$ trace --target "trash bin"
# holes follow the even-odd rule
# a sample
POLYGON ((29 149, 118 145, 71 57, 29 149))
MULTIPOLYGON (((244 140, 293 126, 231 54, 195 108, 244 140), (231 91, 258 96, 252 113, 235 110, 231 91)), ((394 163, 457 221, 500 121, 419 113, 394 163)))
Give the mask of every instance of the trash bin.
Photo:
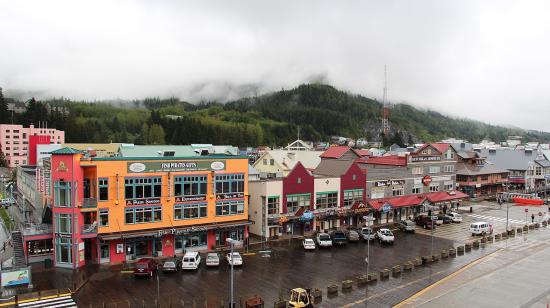
POLYGON ((473 213, 473 207, 470 207, 469 212, 472 213, 473 213))
POLYGON ((44 267, 47 268, 51 268, 52 266, 52 260, 50 259, 45 259, 44 262, 44 267))

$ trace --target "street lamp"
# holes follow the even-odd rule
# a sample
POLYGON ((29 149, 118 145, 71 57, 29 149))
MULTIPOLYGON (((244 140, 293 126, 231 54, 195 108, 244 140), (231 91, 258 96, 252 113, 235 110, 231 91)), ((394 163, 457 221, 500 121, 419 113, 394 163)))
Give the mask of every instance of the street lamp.
POLYGON ((230 245, 231 250, 230 251, 230 262, 231 270, 230 291, 230 308, 232 308, 235 306, 234 297, 234 263, 233 256, 234 248, 235 244, 239 242, 240 241, 231 238, 227 238, 226 240, 230 245))
POLYGON ((366 292, 365 307, 369 306, 368 305, 368 294, 369 276, 370 256, 370 244, 371 232, 370 223, 374 220, 372 216, 364 216, 364 219, 366 223, 367 227, 367 256, 365 260, 367 267, 367 279, 366 292))
POLYGON ((433 255, 434 237, 434 228, 435 224, 434 215, 432 215, 431 218, 431 223, 432 221, 431 228, 431 243, 430 258, 432 259, 430 263, 430 283, 432 280, 432 271, 433 255))

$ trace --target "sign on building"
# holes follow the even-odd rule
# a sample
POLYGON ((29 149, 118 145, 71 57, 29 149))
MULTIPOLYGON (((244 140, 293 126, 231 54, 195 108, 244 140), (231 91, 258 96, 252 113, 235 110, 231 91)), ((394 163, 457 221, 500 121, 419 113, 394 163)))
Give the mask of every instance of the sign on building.
POLYGON ((127 162, 127 169, 128 173, 137 173, 158 172, 181 171, 220 171, 225 170, 226 164, 225 160, 216 161, 208 160, 201 160, 197 161, 163 161, 141 162, 127 162))

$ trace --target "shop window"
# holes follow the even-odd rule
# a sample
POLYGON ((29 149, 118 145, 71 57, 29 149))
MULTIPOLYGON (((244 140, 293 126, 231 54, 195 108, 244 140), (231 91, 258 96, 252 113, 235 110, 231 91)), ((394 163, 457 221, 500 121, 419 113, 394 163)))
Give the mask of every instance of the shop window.
POLYGON ((71 187, 70 182, 60 181, 56 181, 54 185, 55 202, 55 206, 60 207, 70 207, 71 205, 71 187))
POLYGON ((392 196, 399 196, 404 195, 404 188, 402 187, 393 187, 392 190, 392 196))
POLYGON ((30 256, 37 256, 54 253, 53 252, 53 244, 51 239, 46 239, 42 240, 38 240, 28 241, 27 244, 27 255, 30 256))
POLYGON ((60 264, 71 264, 72 262, 72 239, 70 238, 56 238, 56 262, 60 264))
POLYGON ((197 204, 176 204, 174 207, 174 220, 190 219, 203 218, 207 217, 207 203, 199 203, 197 204))
POLYGON ((59 214, 55 214, 55 231, 56 233, 65 234, 72 234, 72 218, 71 214, 65 214, 57 213, 59 214))
POLYGON ((414 186, 412 189, 412 194, 420 194, 422 190, 422 187, 420 186, 414 186))
POLYGON ((230 174, 228 175, 216 175, 215 180, 216 194, 235 193, 244 193, 244 174, 230 174))
POLYGON ((453 173, 454 171, 454 165, 445 165, 444 168, 444 172, 449 173, 453 173))
POLYGON ((423 174, 424 173, 423 168, 422 166, 416 166, 418 167, 413 167, 412 170, 412 174, 419 175, 423 174))
POLYGON ((223 202, 217 202, 216 205, 216 215, 219 216, 235 215, 244 213, 244 201, 227 201, 223 202))
POLYGON ((161 197, 161 193, 162 181, 161 177, 150 177, 146 178, 125 178, 125 199, 134 199, 153 198, 157 198, 161 197))
POLYGON ((174 196, 186 196, 207 195, 207 176, 203 176, 176 176, 174 179, 174 196))
POLYGON ((453 190, 453 184, 445 184, 444 186, 444 190, 447 191, 453 190))
POLYGON ((104 227, 108 226, 109 224, 109 210, 107 209, 100 209, 99 212, 99 226, 104 227))
POLYGON ((98 193, 99 197, 99 201, 107 201, 108 199, 108 179, 106 178, 99 178, 98 181, 99 192, 98 193))
POLYGON ((161 207, 138 207, 134 208, 129 208, 125 209, 125 224, 136 224, 145 223, 160 222, 162 218, 162 213, 161 207))
POLYGON ((431 184, 429 188, 430 190, 430 192, 435 192, 439 191, 439 187, 440 188, 438 184, 433 184, 433 185, 431 184))
POLYGON ((287 212, 290 214, 297 212, 300 207, 305 207, 309 208, 310 206, 310 194, 302 194, 300 195, 288 195, 287 198, 287 212))
POLYGON ((336 207, 338 206, 337 193, 338 192, 324 192, 320 193, 316 193, 316 208, 319 209, 329 208, 336 207))
POLYGON ((267 200, 267 211, 269 215, 274 215, 279 213, 279 202, 280 198, 277 196, 275 197, 268 197, 267 200))
MULTIPOLYGON (((195 232, 197 233, 192 233, 188 235, 180 236, 178 236, 176 242, 180 242, 181 243, 177 246, 182 246, 186 248, 192 248, 203 247, 207 245, 207 232, 195 232)), ((178 247, 175 248, 178 249, 178 247)))
POLYGON ((363 197, 364 191, 363 189, 359 189, 357 190, 345 190, 344 193, 344 207, 348 207, 352 206, 355 202, 363 202, 363 197))

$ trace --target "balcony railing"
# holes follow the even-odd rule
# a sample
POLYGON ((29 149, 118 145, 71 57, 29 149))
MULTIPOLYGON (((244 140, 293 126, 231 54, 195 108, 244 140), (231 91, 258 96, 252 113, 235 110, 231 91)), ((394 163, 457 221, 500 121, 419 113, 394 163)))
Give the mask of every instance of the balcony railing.
POLYGON ((82 200, 81 207, 86 208, 97 208, 97 199, 95 198, 83 198, 82 200))
POLYGON ((85 224, 83 225, 81 230, 81 234, 92 234, 97 233, 97 223, 94 223, 90 224, 85 224))
POLYGON ((52 234, 53 230, 52 224, 47 224, 29 223, 25 223, 23 224, 22 225, 22 232, 23 236, 43 235, 44 234, 52 234))

